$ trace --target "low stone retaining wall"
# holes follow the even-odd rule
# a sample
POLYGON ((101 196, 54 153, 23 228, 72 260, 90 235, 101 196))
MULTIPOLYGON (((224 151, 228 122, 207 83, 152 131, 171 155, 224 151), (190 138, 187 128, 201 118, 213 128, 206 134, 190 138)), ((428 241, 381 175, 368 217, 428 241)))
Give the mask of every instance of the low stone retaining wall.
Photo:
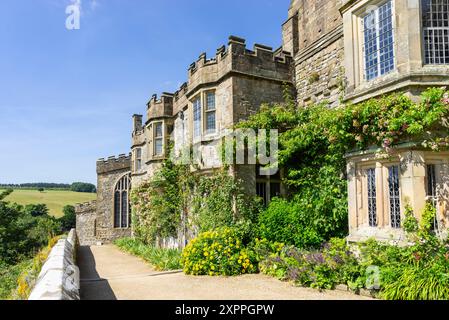
POLYGON ((59 240, 52 250, 40 273, 35 286, 28 300, 80 300, 79 292, 80 284, 79 270, 76 264, 77 237, 74 229, 69 232, 68 238, 59 240))

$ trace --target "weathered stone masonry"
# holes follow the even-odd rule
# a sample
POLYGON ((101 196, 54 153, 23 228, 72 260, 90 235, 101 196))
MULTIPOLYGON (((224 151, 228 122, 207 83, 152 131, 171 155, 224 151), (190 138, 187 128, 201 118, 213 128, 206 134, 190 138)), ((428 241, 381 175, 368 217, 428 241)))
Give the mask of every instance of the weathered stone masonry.
MULTIPOLYGON (((208 59, 204 52, 188 69, 187 81, 174 93, 163 93, 159 98, 154 94, 147 105, 145 122, 142 115, 134 115, 130 155, 97 162, 98 180, 98 202, 77 206, 77 229, 82 243, 106 242, 121 236, 131 234, 130 228, 120 229, 114 228, 114 191, 120 178, 130 173, 134 188, 154 176, 168 155, 168 146, 171 141, 177 152, 193 144, 198 145, 206 151, 208 161, 200 166, 200 174, 207 174, 220 167, 215 160, 218 156, 208 152, 207 148, 219 139, 223 131, 257 112, 261 104, 283 102, 283 90, 285 85, 292 87, 299 107, 327 101, 330 107, 336 107, 342 103, 355 103, 385 94, 400 91, 415 99, 428 87, 449 86, 449 48, 440 46, 435 52, 428 52, 442 41, 425 35, 423 21, 426 17, 425 10, 437 0, 291 0, 287 21, 282 26, 283 46, 276 50, 257 43, 252 50, 246 48, 246 40, 233 36, 229 38, 228 46, 218 48, 214 57, 208 59), (205 130, 208 99, 213 97, 215 127, 213 133, 205 130), (381 29, 378 22, 371 26, 365 24, 364 19, 370 16, 383 16, 385 24, 381 29), (195 128, 193 107, 200 105, 201 124, 195 128), (366 38, 365 27, 370 28, 376 39, 387 34, 383 42, 366 38), (431 58, 442 54, 443 59, 431 58), (369 71, 374 65, 374 72, 370 75, 369 71), (367 55, 367 44, 371 51, 367 55)), ((442 196, 449 190, 447 165, 449 157, 447 153, 429 153, 406 144, 399 147, 394 157, 385 160, 375 147, 367 153, 356 150, 348 155, 349 209, 350 239, 357 241, 372 236, 382 239, 402 239, 404 235, 397 221, 403 216, 405 202, 409 201, 419 216, 426 199, 432 197, 438 206, 439 219, 442 225, 448 225, 448 200, 442 196), (378 221, 367 219, 367 180, 378 187, 377 211, 378 221), (390 197, 388 187, 390 171, 392 167, 396 183, 393 188, 395 195, 390 197), (428 196, 430 181, 434 185, 433 194, 428 196), (394 208, 389 207, 392 197, 397 202, 394 208)), ((230 174, 242 179, 248 193, 255 194, 264 183, 256 174, 255 165, 239 165, 231 168, 230 174)), ((270 187, 263 191, 270 197, 270 187)), ((441 15, 442 19, 448 19, 447 13, 441 15)), ((118 185, 123 195, 123 183, 118 185)), ((444 32, 449 33, 449 23, 444 32)), ((439 10, 448 10, 440 5, 439 10)), ((281 195, 286 192, 280 187, 281 195)))
POLYGON ((108 243, 116 239, 131 235, 131 228, 114 228, 114 189, 117 182, 124 176, 130 173, 131 167, 130 161, 132 157, 122 154, 117 158, 111 157, 106 160, 102 159, 97 161, 97 200, 89 203, 81 204, 76 206, 76 231, 81 245, 94 245, 98 243, 108 243))

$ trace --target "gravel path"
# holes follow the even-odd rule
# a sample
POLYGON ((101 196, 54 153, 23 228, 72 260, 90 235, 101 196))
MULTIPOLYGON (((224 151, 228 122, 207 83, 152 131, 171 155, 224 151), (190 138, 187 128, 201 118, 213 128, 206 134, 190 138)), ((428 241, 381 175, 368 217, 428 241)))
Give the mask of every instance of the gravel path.
POLYGON ((78 254, 78 261, 81 273, 81 298, 85 300, 222 300, 344 300, 369 299, 340 291, 332 291, 320 292, 314 289, 300 288, 264 275, 248 275, 237 277, 197 277, 187 276, 181 273, 165 273, 157 272, 142 260, 122 252, 112 245, 106 246, 80 247, 78 254))

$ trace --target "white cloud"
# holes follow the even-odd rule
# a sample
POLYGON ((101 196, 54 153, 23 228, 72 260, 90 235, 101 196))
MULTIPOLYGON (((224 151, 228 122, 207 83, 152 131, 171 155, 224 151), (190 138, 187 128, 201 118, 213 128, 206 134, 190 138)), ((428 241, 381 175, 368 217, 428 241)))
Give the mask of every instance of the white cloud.
POLYGON ((94 12, 100 5, 100 0, 68 0, 66 4, 71 5, 77 6, 81 14, 88 14, 94 12))
POLYGON ((90 7, 93 12, 99 5, 99 1, 97 0, 91 0, 90 3, 90 7))

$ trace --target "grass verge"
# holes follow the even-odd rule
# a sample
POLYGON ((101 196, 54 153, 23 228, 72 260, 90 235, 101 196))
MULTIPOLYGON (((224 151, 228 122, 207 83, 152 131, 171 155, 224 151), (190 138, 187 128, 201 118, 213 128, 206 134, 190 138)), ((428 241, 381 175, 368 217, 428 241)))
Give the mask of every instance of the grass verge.
POLYGON ((182 269, 181 258, 182 251, 177 249, 166 249, 156 248, 152 246, 147 245, 140 241, 136 239, 130 238, 124 238, 115 241, 114 244, 121 250, 143 259, 155 267, 156 270, 161 271, 179 270, 182 269))

